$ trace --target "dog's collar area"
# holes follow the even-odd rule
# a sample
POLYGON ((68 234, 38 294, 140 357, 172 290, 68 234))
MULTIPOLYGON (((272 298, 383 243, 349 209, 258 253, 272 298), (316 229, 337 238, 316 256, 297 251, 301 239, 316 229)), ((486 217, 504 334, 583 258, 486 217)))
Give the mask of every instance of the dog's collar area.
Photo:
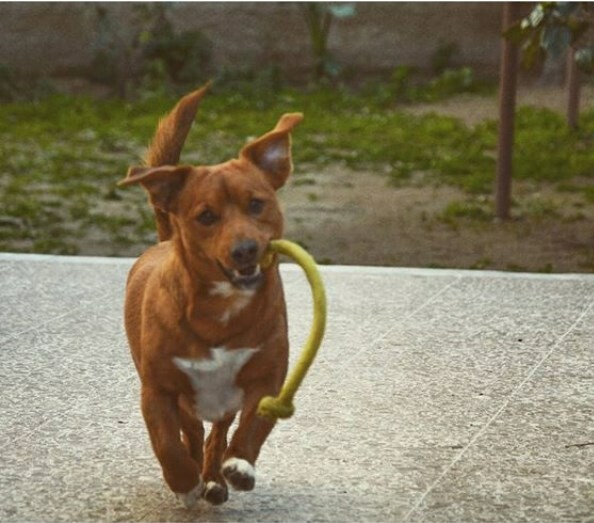
POLYGON ((224 266, 221 262, 217 261, 220 269, 233 286, 241 290, 257 290, 263 282, 264 277, 259 264, 240 269, 231 269, 224 266))

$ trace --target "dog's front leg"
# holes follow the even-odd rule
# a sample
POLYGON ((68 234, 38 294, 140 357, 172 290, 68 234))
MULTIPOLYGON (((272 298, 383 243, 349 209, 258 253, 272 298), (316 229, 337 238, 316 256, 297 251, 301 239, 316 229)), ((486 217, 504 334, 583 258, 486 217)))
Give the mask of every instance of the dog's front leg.
POLYGON ((228 491, 226 483, 221 472, 221 467, 224 453, 227 447, 227 436, 229 428, 236 415, 231 415, 214 423, 205 444, 204 465, 202 472, 203 481, 205 486, 203 496, 209 503, 216 505, 220 505, 228 500, 228 491))
POLYGON ((225 453, 222 468, 223 475, 227 481, 234 489, 243 491, 252 490, 255 484, 255 463, 261 448, 276 423, 257 414, 257 407, 261 398, 268 395, 276 395, 280 386, 271 386, 270 382, 263 382, 254 387, 250 387, 250 391, 246 396, 238 428, 234 434, 230 444, 225 453))
POLYGON ((180 436, 181 423, 177 397, 173 395, 168 395, 147 386, 143 386, 141 395, 143 416, 148 429, 153 449, 161 465, 166 482, 170 488, 181 500, 188 507, 193 506, 201 496, 202 490, 202 484, 199 464, 192 459, 180 436))

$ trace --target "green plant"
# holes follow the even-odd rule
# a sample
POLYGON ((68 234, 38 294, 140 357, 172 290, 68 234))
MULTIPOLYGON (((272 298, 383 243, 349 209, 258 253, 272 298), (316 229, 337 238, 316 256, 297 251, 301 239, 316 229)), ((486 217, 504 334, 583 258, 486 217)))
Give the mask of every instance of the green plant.
POLYGON ((94 54, 89 73, 90 79, 112 86, 117 93, 122 97, 126 95, 130 81, 136 73, 139 60, 138 41, 137 37, 129 39, 127 29, 120 24, 115 17, 111 16, 106 8, 100 5, 93 6, 97 20, 96 31, 96 38, 94 44, 94 54))
POLYGON ((431 81, 428 88, 428 97, 431 99, 442 99, 455 94, 471 91, 474 84, 474 75, 472 70, 468 67, 464 67, 457 69, 446 69, 436 78, 431 81))
POLYGON ((12 101, 16 99, 18 94, 18 86, 10 69, 5 64, 0 64, 0 102, 7 102, 12 101))
POLYGON ((312 56, 314 61, 314 79, 319 80, 326 76, 333 77, 339 73, 340 67, 334 60, 328 49, 328 39, 330 30, 333 20, 353 17, 356 13, 356 8, 354 4, 332 4, 312 2, 306 2, 298 4, 306 21, 309 32, 312 56))
POLYGON ((176 33, 170 20, 170 13, 175 4, 165 3, 140 3, 132 5, 133 23, 125 26, 102 5, 93 6, 97 17, 97 33, 94 56, 90 72, 92 79, 112 86, 121 97, 125 97, 133 85, 140 83, 147 87, 161 86, 168 83, 196 84, 201 79, 205 79, 210 71, 212 52, 212 43, 198 30, 176 33))
POLYGON ((484 93, 491 92, 492 88, 488 83, 477 81, 472 69, 468 67, 462 67, 454 69, 447 68, 429 80, 423 78, 421 73, 413 67, 405 66, 398 66, 392 72, 388 80, 367 87, 368 91, 373 93, 379 103, 385 105, 392 105, 396 103, 435 102, 463 93, 484 93))
POLYGON ((55 92, 55 90, 50 80, 42 76, 37 76, 19 77, 6 64, 0 64, 0 103, 8 103, 21 100, 28 100, 32 101, 39 100, 55 92))
POLYGON ((263 107, 268 107, 274 104, 278 93, 282 92, 284 83, 282 73, 278 65, 273 64, 265 67, 255 69, 248 67, 247 68, 223 69, 217 76, 215 84, 218 91, 233 99, 239 97, 243 99, 251 99, 251 103, 263 107))
POLYGON ((211 70, 212 52, 212 43, 201 31, 195 30, 175 33, 173 25, 169 18, 171 4, 161 3, 153 4, 138 4, 137 9, 142 9, 146 27, 140 35, 143 57, 147 61, 146 70, 149 71, 157 66, 163 68, 167 78, 171 81, 184 84, 195 84, 201 79, 205 79, 207 73, 211 70))
POLYGON ((452 59, 459 51, 459 45, 455 42, 447 42, 441 41, 430 59, 431 66, 433 73, 438 75, 451 68, 452 59))
POLYGON ((411 97, 411 77, 414 71, 412 67, 406 66, 399 66, 394 69, 392 73, 388 84, 391 101, 410 101, 411 97))
POLYGON ((522 46, 522 63, 527 68, 531 68, 540 63, 549 55, 557 58, 570 47, 575 48, 574 57, 578 65, 584 72, 594 73, 594 47, 586 45, 579 41, 593 24, 592 6, 586 2, 540 2, 533 9, 528 16, 514 24, 504 33, 506 37, 522 46))

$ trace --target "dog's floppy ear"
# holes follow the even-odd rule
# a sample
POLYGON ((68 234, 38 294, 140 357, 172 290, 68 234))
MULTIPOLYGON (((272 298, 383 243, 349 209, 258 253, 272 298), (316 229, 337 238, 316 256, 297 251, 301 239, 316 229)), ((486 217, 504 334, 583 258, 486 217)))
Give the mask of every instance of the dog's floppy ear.
POLYGON ((127 177, 118 183, 119 186, 127 186, 135 183, 139 183, 146 189, 149 194, 152 205, 156 208, 169 213, 174 207, 175 197, 184 185, 188 176, 192 170, 192 166, 161 166, 157 167, 141 166, 131 167, 128 172, 127 177))
POLYGON ((291 145, 291 132, 294 127, 304 119, 302 113, 289 113, 282 116, 273 130, 245 146, 240 153, 240 157, 249 161, 261 170, 268 178, 272 186, 277 189, 283 186, 292 170, 291 145))

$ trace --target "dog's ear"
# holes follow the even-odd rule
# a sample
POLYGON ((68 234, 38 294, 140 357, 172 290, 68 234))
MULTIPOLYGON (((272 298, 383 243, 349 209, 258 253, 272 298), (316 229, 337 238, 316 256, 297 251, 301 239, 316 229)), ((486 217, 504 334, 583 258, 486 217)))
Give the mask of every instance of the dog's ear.
POLYGON ((148 149, 146 157, 146 165, 152 166, 169 165, 176 165, 179 161, 182 149, 194 121, 197 111, 202 99, 209 89, 211 84, 210 82, 201 88, 183 97, 177 104, 171 112, 162 119, 160 121, 152 141, 148 149))
POLYGON ((291 132, 295 126, 303 120, 303 115, 300 113, 290 113, 282 116, 273 130, 245 146, 240 153, 240 158, 244 158, 260 169, 268 178, 272 186, 277 189, 283 186, 292 171, 291 144, 291 132))
POLYGON ((127 173, 127 177, 118 183, 119 187, 139 183, 146 189, 149 194, 152 205, 156 208, 166 212, 172 211, 175 203, 175 197, 183 187, 189 174, 192 170, 191 166, 163 166, 155 167, 141 166, 131 167, 127 173))

